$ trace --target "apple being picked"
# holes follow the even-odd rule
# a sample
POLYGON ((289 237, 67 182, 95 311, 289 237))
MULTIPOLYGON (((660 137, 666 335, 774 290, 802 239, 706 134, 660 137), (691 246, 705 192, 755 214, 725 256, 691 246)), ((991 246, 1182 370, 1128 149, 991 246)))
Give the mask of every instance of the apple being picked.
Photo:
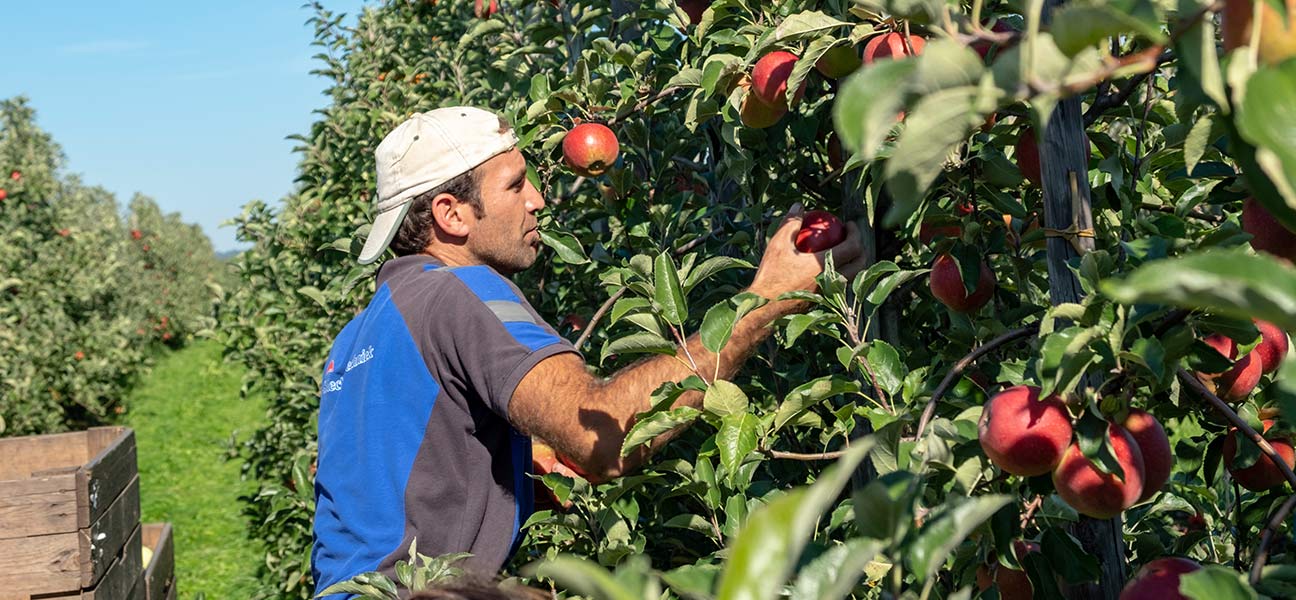
MULTIPOLYGON (((786 98, 789 78, 798 59, 798 55, 785 51, 775 51, 762 56, 753 67, 751 91, 763 102, 767 105, 776 107, 788 105, 786 98)), ((804 93, 806 83, 804 79, 794 93, 793 104, 800 100, 804 93)))
POLYGON ((619 142, 614 132, 605 125, 598 123, 582 123, 569 131, 563 139, 562 146, 565 163, 577 174, 584 177, 594 177, 602 174, 614 164, 619 154, 619 142))
POLYGON ((841 243, 846 238, 846 232, 843 224, 834 214, 820 210, 813 210, 806 213, 802 220, 802 227, 798 232, 795 239, 795 247, 802 252, 817 252, 829 249, 841 243))

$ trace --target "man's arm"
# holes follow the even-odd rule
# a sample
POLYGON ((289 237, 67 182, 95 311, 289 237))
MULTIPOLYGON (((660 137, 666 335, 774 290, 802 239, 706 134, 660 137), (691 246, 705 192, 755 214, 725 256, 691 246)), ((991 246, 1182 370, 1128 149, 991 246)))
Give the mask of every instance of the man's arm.
MULTIPOLYGON (((705 348, 696 334, 687 340, 687 354, 681 350, 676 356, 658 355, 633 364, 602 380, 589 374, 583 361, 572 353, 557 355, 539 362, 522 380, 514 391, 509 408, 510 419, 519 429, 546 442, 582 470, 591 481, 603 481, 636 469, 653 451, 645 444, 626 457, 619 456, 623 441, 634 422, 634 416, 651 408, 651 393, 667 381, 680 381, 695 373, 688 364, 690 355, 703 375, 716 374, 717 356, 705 348)), ((796 250, 793 241, 801 223, 801 211, 793 210, 770 242, 749 291, 770 299, 793 290, 813 290, 826 253, 804 253, 796 250)), ((730 379, 761 341, 771 333, 770 323, 781 317, 806 310, 804 301, 772 301, 740 318, 718 359, 718 377, 730 379)), ((850 223, 847 240, 832 249, 842 274, 852 278, 864 265, 857 229, 850 223)), ((700 407, 703 394, 687 391, 673 405, 700 407)), ((675 430, 658 439, 663 440, 678 434, 675 430)))

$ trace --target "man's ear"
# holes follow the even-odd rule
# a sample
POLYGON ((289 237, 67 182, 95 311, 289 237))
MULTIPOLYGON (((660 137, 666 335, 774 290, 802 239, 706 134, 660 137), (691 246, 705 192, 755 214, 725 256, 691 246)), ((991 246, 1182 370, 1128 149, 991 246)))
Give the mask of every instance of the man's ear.
POLYGON ((435 196, 432 201, 432 212, 436 227, 443 233, 452 237, 466 237, 475 221, 475 215, 470 215, 472 208, 468 203, 459 201, 454 195, 443 193, 435 196))

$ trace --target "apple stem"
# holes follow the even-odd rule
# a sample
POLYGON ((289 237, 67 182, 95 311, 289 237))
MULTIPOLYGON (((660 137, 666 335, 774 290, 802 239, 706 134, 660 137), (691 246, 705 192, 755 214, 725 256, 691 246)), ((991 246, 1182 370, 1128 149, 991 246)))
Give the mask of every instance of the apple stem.
POLYGON ((933 416, 937 404, 949 388, 964 370, 981 357, 1001 346, 1026 336, 1033 335, 1038 331, 1039 324, 1032 325, 1009 331, 975 349, 955 363, 933 393, 920 418, 914 440, 920 439, 933 416))

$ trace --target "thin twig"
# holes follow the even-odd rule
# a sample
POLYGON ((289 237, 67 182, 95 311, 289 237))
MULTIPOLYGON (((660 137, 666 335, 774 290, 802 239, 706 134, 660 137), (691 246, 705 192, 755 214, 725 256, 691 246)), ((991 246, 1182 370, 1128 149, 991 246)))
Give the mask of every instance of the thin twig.
MULTIPOLYGON (((574 344, 578 351, 588 340, 597 324, 610 309, 626 292, 628 288, 622 287, 604 302, 591 318, 584 331, 574 344)), ((673 251, 674 255, 678 256, 690 251, 703 243, 712 236, 720 232, 722 228, 716 228, 704 236, 700 236, 673 251)))
POLYGON ((836 460, 842 457, 846 451, 839 451, 819 453, 798 453, 773 450, 768 450, 764 452, 772 458, 805 461, 819 461, 836 460))
POLYGON ((615 117, 607 122, 608 127, 613 125, 633 115, 637 115, 650 105, 668 97, 683 88, 679 86, 672 86, 664 89, 654 95, 641 100, 632 110, 619 117, 615 117))
MULTIPOLYGON (((1181 216, 1217 224, 1222 223, 1225 219, 1221 216, 1213 215, 1196 211, 1188 211, 1181 216)), ((1146 210, 1150 210, 1172 214, 1177 214, 1177 210, 1173 207, 1154 204, 1149 202, 1142 202, 1139 207, 1146 210)))
POLYGON ((934 414, 936 406, 947 390, 964 370, 979 358, 1003 345, 1020 338, 1035 334, 1038 330, 1040 324, 1034 324, 1029 326, 1009 331, 975 349, 955 363, 933 393, 921 416, 914 440, 920 439, 934 414))
POLYGON ((1043 499, 1043 495, 1037 495, 1031 502, 1027 504, 1025 514, 1024 512, 1021 518, 1020 525, 1021 528, 1025 528, 1034 517, 1035 513, 1042 507, 1043 499))
POLYGON ((1260 543, 1256 550, 1253 564, 1250 575, 1250 580, 1253 585, 1258 583, 1263 569, 1266 563, 1270 546, 1274 540, 1277 530, 1296 506, 1296 494, 1292 494, 1273 515, 1263 531, 1260 543))

